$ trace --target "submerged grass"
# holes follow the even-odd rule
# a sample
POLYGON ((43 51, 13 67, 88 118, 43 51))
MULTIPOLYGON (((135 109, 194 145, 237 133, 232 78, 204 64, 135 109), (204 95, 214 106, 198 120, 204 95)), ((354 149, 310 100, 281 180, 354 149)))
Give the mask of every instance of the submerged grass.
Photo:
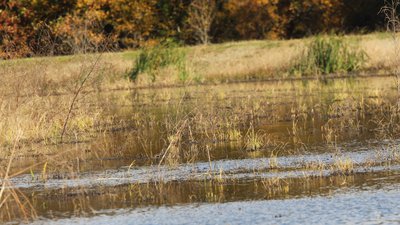
POLYGON ((258 132, 255 131, 253 124, 251 124, 246 134, 245 138, 245 142, 246 150, 251 151, 255 151, 260 149, 263 147, 264 143, 263 138, 264 140, 264 135, 262 135, 258 132))

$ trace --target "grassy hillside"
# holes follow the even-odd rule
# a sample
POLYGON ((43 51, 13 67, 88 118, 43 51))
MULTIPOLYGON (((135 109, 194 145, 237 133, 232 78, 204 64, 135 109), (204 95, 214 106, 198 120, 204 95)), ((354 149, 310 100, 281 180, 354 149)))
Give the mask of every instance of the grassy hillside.
MULTIPOLYGON (((95 74, 91 77, 96 77, 94 84, 98 90, 153 86, 214 83, 236 81, 259 80, 274 78, 284 78, 300 76, 302 74, 294 74, 290 72, 295 64, 302 58, 306 47, 313 38, 302 39, 279 41, 252 41, 234 42, 204 46, 185 47, 180 50, 185 52, 186 56, 184 60, 187 76, 184 80, 177 77, 174 65, 161 68, 157 73, 155 79, 151 79, 146 73, 139 74, 135 82, 131 82, 126 78, 134 66, 140 51, 130 51, 115 53, 104 53, 96 64, 95 74)), ((12 87, 10 91, 2 90, 2 94, 15 90, 15 86, 21 87, 18 90, 32 92, 39 91, 43 94, 65 93, 69 83, 73 83, 85 72, 83 68, 88 68, 98 59, 96 55, 77 55, 72 56, 33 58, 1 62, 2 83, 6 85, 5 89, 12 87)), ((357 72, 362 73, 374 71, 378 74, 386 73, 393 65, 394 46, 389 35, 382 33, 361 36, 356 35, 342 37, 345 41, 365 51, 367 57, 366 62, 357 72)), ((313 76, 317 74, 306 74, 313 76)))

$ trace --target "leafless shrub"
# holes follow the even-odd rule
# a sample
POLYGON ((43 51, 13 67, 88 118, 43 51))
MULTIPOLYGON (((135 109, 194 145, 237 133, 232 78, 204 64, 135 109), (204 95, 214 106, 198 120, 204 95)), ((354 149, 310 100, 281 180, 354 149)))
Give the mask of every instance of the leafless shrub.
POLYGON ((216 7, 216 0, 194 0, 189 7, 189 13, 188 24, 193 30, 196 36, 196 39, 203 44, 207 45, 210 41, 209 31, 210 33, 211 26, 215 17, 216 7))
POLYGON ((104 25, 98 15, 94 13, 88 13, 83 17, 76 15, 72 15, 66 16, 63 21, 59 23, 55 26, 53 31, 58 38, 57 43, 58 41, 57 50, 62 54, 81 54, 94 53, 102 51, 106 49, 111 50, 116 43, 114 36, 104 34, 103 29, 104 29, 104 25))

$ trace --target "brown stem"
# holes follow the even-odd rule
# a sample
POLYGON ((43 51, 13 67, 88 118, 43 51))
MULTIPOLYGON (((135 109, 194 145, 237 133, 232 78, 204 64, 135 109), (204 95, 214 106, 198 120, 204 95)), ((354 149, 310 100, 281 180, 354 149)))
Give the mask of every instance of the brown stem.
POLYGON ((86 76, 85 76, 80 85, 76 91, 72 100, 66 117, 64 121, 63 128, 61 134, 61 138, 60 136, 61 143, 63 142, 63 138, 65 134, 67 126, 71 116, 72 112, 77 101, 77 99, 85 84, 88 79, 93 73, 94 69, 98 63, 102 55, 103 54, 99 54, 92 66, 91 66, 90 70, 86 76))

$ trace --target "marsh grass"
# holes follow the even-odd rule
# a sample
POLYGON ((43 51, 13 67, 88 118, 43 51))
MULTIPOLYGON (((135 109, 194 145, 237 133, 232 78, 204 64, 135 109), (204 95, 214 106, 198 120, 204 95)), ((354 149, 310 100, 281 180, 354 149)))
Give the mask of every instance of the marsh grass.
POLYGON ((187 80, 189 75, 189 71, 186 67, 186 54, 184 50, 177 44, 171 40, 166 40, 155 46, 146 48, 142 50, 137 57, 136 62, 134 66, 128 75, 130 80, 133 81, 137 80, 138 76, 141 74, 147 74, 151 82, 154 82, 162 76, 162 73, 166 73, 165 68, 170 67, 176 71, 176 75, 182 83, 187 80))
POLYGON ((1 183, 0 190, 0 220, 2 221, 11 220, 16 217, 22 218, 27 222, 37 217, 36 211, 34 207, 29 200, 26 195, 22 193, 19 189, 14 188, 12 183, 10 180, 13 176, 11 173, 11 168, 19 143, 20 131, 17 131, 15 134, 14 144, 9 158, 4 170, 0 170, 1 183), (13 208, 15 210, 9 210, 13 208))
POLYGON ((242 138, 242 134, 241 134, 240 130, 239 130, 235 128, 231 129, 229 129, 228 132, 228 140, 233 141, 237 141, 241 139, 242 138))
POLYGON ((90 93, 98 92, 104 77, 108 70, 101 59, 94 63, 100 56, 96 55, 88 55, 86 56, 76 56, 77 60, 72 68, 65 69, 61 66, 59 71, 55 71, 51 68, 52 62, 48 59, 23 60, 6 62, 1 62, 0 70, 1 74, 0 79, 3 85, 0 86, 0 113, 1 117, 0 124, 0 141, 2 145, 11 145, 11 131, 17 128, 21 129, 24 135, 20 138, 22 142, 33 141, 33 142, 56 143, 60 141, 61 132, 67 136, 66 141, 71 141, 71 135, 76 141, 76 134, 85 132, 93 129, 103 111, 100 107, 87 107, 88 101, 85 97, 90 93), (88 73, 91 76, 85 78, 88 73))
POLYGON ((176 166, 177 164, 181 162, 182 156, 182 149, 181 145, 182 141, 182 135, 184 131, 187 126, 188 120, 182 120, 184 121, 180 122, 174 130, 174 133, 169 136, 168 137, 168 147, 162 152, 162 156, 159 163, 159 166, 165 161, 167 165, 172 166, 176 166))
POLYGON ((323 75, 341 72, 351 72, 359 70, 363 67, 366 62, 367 58, 366 52, 358 47, 350 44, 343 37, 337 36, 316 36, 306 48, 298 63, 293 67, 292 72, 294 74, 306 75, 321 74, 323 75))
POLYGON ((253 124, 251 124, 244 138, 245 138, 245 149, 249 151, 253 151, 260 150, 264 145, 264 139, 265 135, 260 134, 260 132, 257 132, 254 127, 253 124))
POLYGON ((83 92, 86 84, 89 80, 94 73, 95 75, 95 70, 98 66, 98 64, 100 61, 102 55, 98 53, 98 55, 94 60, 94 61, 89 63, 89 66, 84 65, 81 69, 81 73, 79 75, 79 80, 76 84, 75 89, 73 93, 73 97, 69 106, 68 111, 65 117, 62 130, 60 136, 61 143, 63 140, 63 138, 67 130, 67 127, 76 104, 79 99, 81 92, 83 92))
POLYGON ((339 158, 336 158, 334 163, 331 167, 331 171, 332 169, 335 173, 343 175, 348 175, 352 174, 355 166, 354 162, 351 159, 347 158, 343 158, 337 157, 339 158))
MULTIPOLYGON (((255 93, 250 100, 246 98, 238 98, 237 102, 229 102, 231 98, 236 98, 227 89, 223 91, 214 91, 205 94, 202 86, 200 96, 213 101, 197 101, 197 94, 185 95, 181 98, 165 97, 169 90, 162 90, 156 95, 142 95, 140 100, 134 99, 133 107, 124 112, 107 111, 117 107, 121 104, 133 104, 131 99, 102 97, 98 99, 93 97, 96 93, 88 94, 88 102, 84 99, 78 103, 69 127, 67 144, 90 142, 94 140, 94 144, 88 144, 97 157, 130 157, 134 154, 139 154, 149 160, 155 159, 161 149, 165 150, 171 144, 171 157, 181 163, 205 159, 204 146, 208 144, 231 145, 232 149, 236 148, 252 151, 260 151, 260 155, 265 155, 280 144, 290 140, 285 139, 281 141, 269 142, 278 136, 269 133, 266 127, 259 127, 260 123, 268 122, 275 123, 289 119, 290 125, 284 132, 286 138, 288 131, 295 130, 297 141, 293 144, 306 142, 307 134, 310 124, 314 127, 315 132, 328 143, 335 143, 348 136, 357 137, 367 124, 372 124, 377 127, 372 127, 374 134, 385 134, 389 138, 394 138, 397 130, 398 114, 390 101, 383 101, 384 96, 371 98, 362 105, 356 104, 358 96, 353 95, 358 89, 351 92, 351 87, 339 86, 333 88, 349 94, 338 94, 337 101, 325 103, 317 100, 316 105, 327 104, 327 109, 316 108, 313 114, 303 116, 301 112, 307 112, 307 107, 301 102, 280 109, 275 105, 268 105, 269 92, 262 93, 261 98, 255 93), (319 115, 326 115, 323 120, 312 125, 309 120, 320 120, 319 115), (178 134, 179 126, 183 121, 187 122, 182 131, 178 134), (93 103, 100 100, 105 108, 93 103), (228 99, 227 104, 221 104, 222 99, 228 99), (123 113, 124 117, 119 118, 117 113, 123 113), (222 97, 214 98, 216 92, 222 97), (157 104, 157 110, 152 105, 157 104), (114 131, 119 136, 113 136, 114 131), (293 114, 298 115, 294 119, 293 114), (249 126, 249 118, 252 122, 249 126), (224 107, 229 104, 229 108, 224 107)), ((46 138, 42 144, 57 144, 58 136, 61 129, 64 113, 57 114, 59 109, 67 110, 68 102, 56 97, 54 102, 50 102, 46 105, 47 115, 42 119, 37 119, 36 115, 32 115, 29 126, 21 124, 24 129, 36 127, 34 131, 26 130, 25 141, 29 140, 32 134, 38 132, 46 138), (46 125, 51 125, 51 129, 44 129, 46 125), (66 104, 59 108, 59 103, 66 104), (54 139, 47 137, 54 135, 54 139)), ((321 89, 320 85, 313 87, 308 87, 300 92, 291 91, 289 95, 308 95, 321 89)), ((38 143, 35 151, 44 152, 44 148, 38 143)), ((27 110, 32 104, 21 105, 19 109, 27 110)), ((282 94, 280 91, 272 94, 273 98, 282 94)), ((23 112, 9 116, 21 116, 23 112)), ((327 94, 334 89, 326 89, 327 94)), ((291 151, 294 147, 289 145, 291 151)), ((287 146, 285 152, 289 151, 287 146)))

